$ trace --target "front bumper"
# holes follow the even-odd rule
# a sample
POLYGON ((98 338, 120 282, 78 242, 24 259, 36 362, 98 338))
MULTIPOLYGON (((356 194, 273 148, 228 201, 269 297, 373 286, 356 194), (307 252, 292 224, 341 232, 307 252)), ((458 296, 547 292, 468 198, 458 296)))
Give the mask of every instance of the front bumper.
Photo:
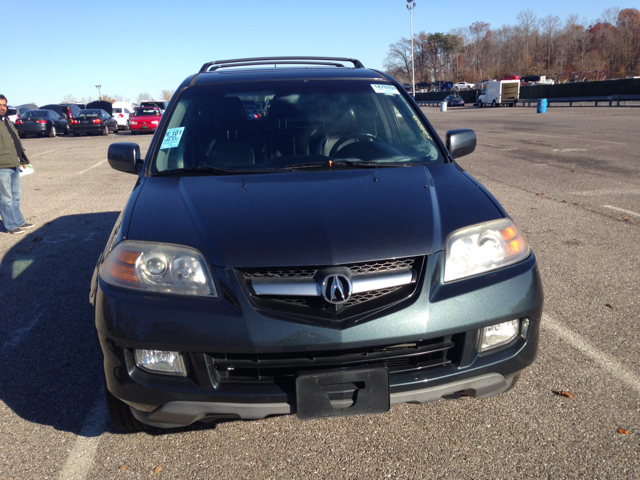
POLYGON ((286 381, 227 382, 216 371, 216 352, 226 355, 265 356, 340 351, 425 341, 452 343, 449 360, 436 366, 389 373, 390 403, 425 403, 450 395, 467 395, 482 399, 508 390, 514 376, 533 362, 537 354, 539 330, 543 301, 542 287, 534 256, 518 264, 485 275, 446 284, 438 280, 442 260, 439 254, 429 258, 414 298, 364 321, 340 326, 297 321, 256 311, 244 296, 225 292, 243 292, 237 278, 226 269, 215 269, 218 291, 223 293, 220 299, 189 298, 138 293, 115 288, 98 281, 96 301, 96 323, 103 352, 107 387, 112 394, 131 406, 133 415, 144 423, 160 427, 176 427, 214 418, 255 419, 296 412, 296 390, 286 381), (188 364, 188 377, 171 377, 144 372, 134 364, 133 350, 137 348, 181 351, 188 364), (479 353, 476 346, 478 329, 516 318, 529 320, 527 331, 509 344, 490 352, 479 353))

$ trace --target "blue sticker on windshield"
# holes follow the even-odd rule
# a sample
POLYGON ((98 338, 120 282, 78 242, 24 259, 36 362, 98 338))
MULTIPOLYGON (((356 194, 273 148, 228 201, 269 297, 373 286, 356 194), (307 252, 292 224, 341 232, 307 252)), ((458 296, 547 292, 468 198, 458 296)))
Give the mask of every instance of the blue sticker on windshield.
POLYGON ((376 93, 388 95, 399 95, 400 93, 395 86, 391 85, 381 84, 371 84, 372 87, 376 93))
POLYGON ((177 128, 173 128, 167 130, 163 139, 160 149, 166 149, 173 148, 178 146, 185 127, 179 127, 177 128))

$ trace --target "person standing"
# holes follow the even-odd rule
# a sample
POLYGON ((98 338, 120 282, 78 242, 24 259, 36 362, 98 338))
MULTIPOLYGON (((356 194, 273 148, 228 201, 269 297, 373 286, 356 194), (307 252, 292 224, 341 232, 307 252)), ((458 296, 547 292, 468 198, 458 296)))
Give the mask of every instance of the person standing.
POLYGON ((14 235, 25 234, 25 229, 34 228, 34 224, 26 223, 20 209, 21 190, 19 165, 30 163, 24 151, 17 131, 7 115, 7 98, 0 93, 0 215, 7 232, 14 235))

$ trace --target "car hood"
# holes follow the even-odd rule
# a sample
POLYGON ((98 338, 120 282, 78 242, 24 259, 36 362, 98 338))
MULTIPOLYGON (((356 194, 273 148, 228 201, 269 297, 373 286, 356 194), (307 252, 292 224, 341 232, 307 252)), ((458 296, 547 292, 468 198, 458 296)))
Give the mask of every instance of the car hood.
POLYGON ((211 264, 223 267, 256 267, 328 265, 425 255, 441 250, 449 233, 461 227, 503 217, 501 211, 476 183, 453 163, 427 167, 414 167, 220 176, 166 177, 144 177, 136 198, 129 200, 135 203, 126 237, 131 240, 145 240, 192 246, 202 252, 211 264))

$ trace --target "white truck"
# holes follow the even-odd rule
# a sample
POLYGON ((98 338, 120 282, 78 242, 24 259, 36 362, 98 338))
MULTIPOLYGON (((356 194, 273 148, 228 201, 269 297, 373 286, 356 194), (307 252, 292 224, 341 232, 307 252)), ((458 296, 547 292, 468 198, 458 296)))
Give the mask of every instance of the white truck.
POLYGON ((519 99, 520 87, 520 80, 493 80, 488 83, 479 96, 476 104, 480 107, 488 105, 495 107, 501 105, 505 105, 514 106, 519 99))

